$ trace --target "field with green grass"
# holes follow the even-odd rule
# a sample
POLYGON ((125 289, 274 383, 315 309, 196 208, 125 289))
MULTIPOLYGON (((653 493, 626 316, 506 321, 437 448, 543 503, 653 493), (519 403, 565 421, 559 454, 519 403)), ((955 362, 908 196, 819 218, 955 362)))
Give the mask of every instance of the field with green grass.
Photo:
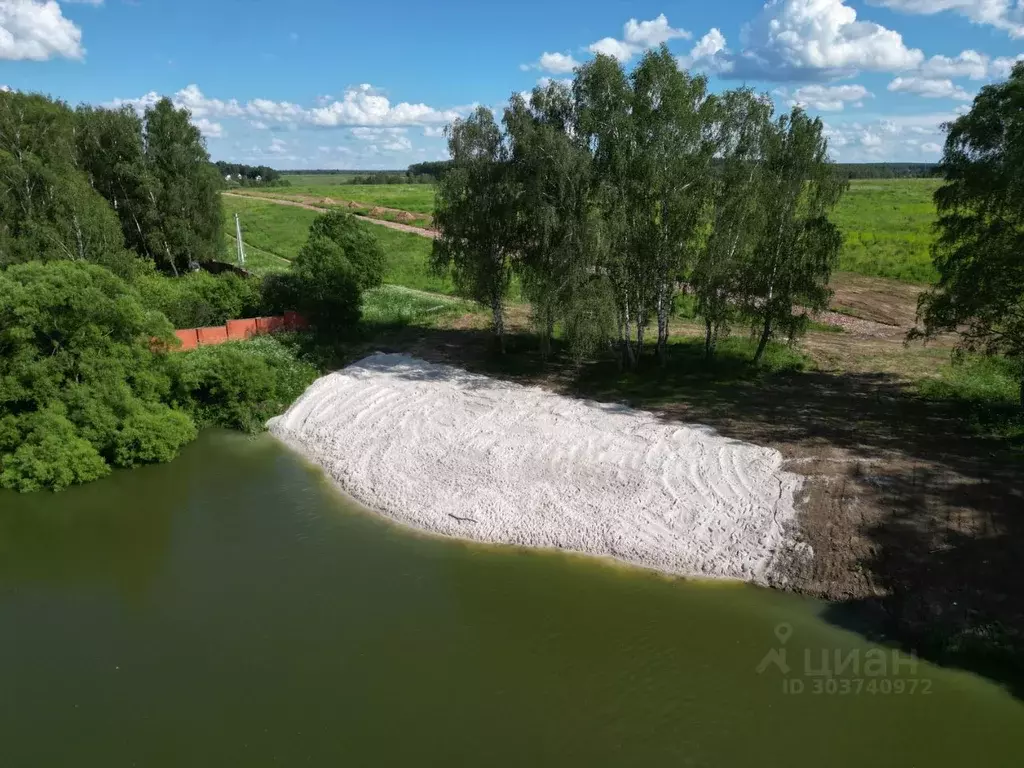
MULTIPOLYGON (((929 250, 934 237, 932 230, 936 215, 931 197, 941 181, 935 179, 867 179, 853 181, 833 216, 846 238, 840 264, 840 270, 916 283, 931 283, 935 277, 929 250)), ((359 202, 368 205, 400 209, 413 213, 428 214, 433 210, 434 189, 430 184, 354 185, 346 183, 352 175, 294 175, 286 177, 292 184, 289 188, 257 190, 252 193, 270 196, 300 195, 359 202)))
MULTIPOLYGON (((292 206, 285 206, 257 199, 224 196, 223 200, 225 211, 225 261, 234 262, 235 234, 234 214, 239 213, 247 256, 247 268, 258 274, 286 270, 305 242, 309 227, 318 214, 314 211, 292 206)), ((385 252, 388 264, 385 282, 421 291, 450 294, 454 293, 454 287, 449 277, 432 274, 427 267, 432 244, 430 239, 414 234, 394 230, 370 223, 363 223, 377 238, 385 252)))
POLYGON ((934 239, 933 227, 936 217, 932 196, 941 181, 937 179, 866 179, 853 181, 833 215, 844 236, 844 245, 840 261, 840 270, 916 283, 932 283, 936 276, 931 260, 930 247, 934 239))
POLYGON ((434 186, 427 184, 381 184, 377 185, 347 184, 348 176, 314 175, 310 176, 284 176, 290 183, 289 187, 263 189, 254 191, 268 196, 299 195, 318 197, 329 197, 336 200, 353 201, 367 205, 388 207, 416 213, 432 213, 434 205, 434 186))

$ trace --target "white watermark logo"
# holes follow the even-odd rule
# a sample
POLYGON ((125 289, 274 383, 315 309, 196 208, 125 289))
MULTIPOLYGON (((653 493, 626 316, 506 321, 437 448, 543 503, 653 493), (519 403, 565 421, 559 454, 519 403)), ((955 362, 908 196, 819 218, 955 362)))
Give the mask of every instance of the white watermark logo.
POLYGON ((793 636, 793 627, 787 623, 777 624, 774 630, 778 645, 772 648, 762 657, 755 670, 758 675, 776 674, 782 677, 782 693, 790 695, 810 694, 817 695, 851 695, 856 694, 879 695, 927 695, 931 693, 932 681, 919 675, 919 660, 914 654, 882 649, 805 648, 802 654, 790 653, 787 644, 793 636))

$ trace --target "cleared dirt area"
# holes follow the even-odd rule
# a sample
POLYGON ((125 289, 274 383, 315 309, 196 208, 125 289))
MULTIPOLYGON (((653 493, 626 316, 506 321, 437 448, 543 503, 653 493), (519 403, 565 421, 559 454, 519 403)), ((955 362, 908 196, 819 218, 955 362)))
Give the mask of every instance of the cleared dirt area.
MULTIPOLYGON (((257 199, 279 205, 296 207, 319 212, 329 212, 333 208, 325 207, 322 201, 312 197, 307 200, 295 200, 270 197, 263 195, 251 195, 222 192, 223 195, 231 197, 257 199)), ((395 221, 391 221, 363 215, 364 220, 399 231, 415 234, 432 239, 437 236, 437 232, 434 230, 417 227, 395 221)), ((340 200, 334 202, 338 205, 342 204, 340 200)))

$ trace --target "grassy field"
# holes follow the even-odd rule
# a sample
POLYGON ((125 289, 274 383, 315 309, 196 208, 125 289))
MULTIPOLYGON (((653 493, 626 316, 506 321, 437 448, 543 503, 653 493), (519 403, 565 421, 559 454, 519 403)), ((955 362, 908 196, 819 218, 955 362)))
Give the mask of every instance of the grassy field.
POLYGON ((336 176, 285 176, 292 186, 253 191, 270 196, 283 195, 300 195, 316 197, 329 197, 335 200, 353 201, 373 206, 380 206, 399 209, 415 213, 432 213, 434 204, 434 186, 426 184, 405 184, 357 185, 342 183, 344 177, 336 176))
MULTIPOLYGON (((932 195, 940 182, 935 179, 855 179, 834 214, 834 219, 843 231, 845 241, 839 269, 845 271, 915 283, 931 283, 935 277, 929 250, 934 237, 932 230, 935 217, 932 195)), ((292 187, 254 191, 269 196, 302 195, 352 201, 425 214, 432 213, 434 191, 431 185, 347 185, 350 174, 313 176, 295 175, 286 177, 292 182, 292 187)))
POLYGON ((916 283, 931 283, 936 277, 929 250, 934 238, 932 227, 936 217, 932 196, 941 181, 934 179, 900 179, 896 180, 854 180, 832 217, 844 234, 844 246, 840 262, 840 270, 916 283))
MULTIPOLYGON (((292 206, 284 206, 255 199, 224 197, 227 260, 234 262, 234 213, 240 214, 243 231, 243 240, 247 248, 247 268, 258 274, 287 269, 305 242, 309 227, 318 214, 314 211, 292 206)), ((450 278, 432 274, 427 267, 432 241, 427 238, 368 223, 363 223, 379 240, 387 258, 388 266, 384 282, 422 291, 451 294, 455 291, 450 278)))

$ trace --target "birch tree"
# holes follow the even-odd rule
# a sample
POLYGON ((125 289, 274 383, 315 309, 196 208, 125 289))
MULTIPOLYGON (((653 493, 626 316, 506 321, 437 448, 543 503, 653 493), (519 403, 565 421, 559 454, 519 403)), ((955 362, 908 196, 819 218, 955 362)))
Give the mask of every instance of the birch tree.
POLYGON ((759 363, 769 342, 780 329, 792 339, 804 330, 809 319, 807 311, 826 310, 831 293, 828 284, 842 244, 841 233, 826 217, 838 202, 847 185, 838 177, 827 155, 827 141, 822 134, 822 121, 818 118, 811 119, 801 108, 794 108, 790 114, 781 116, 767 134, 765 145, 765 171, 759 197, 763 204, 763 232, 746 263, 741 264, 745 310, 759 336, 754 360, 759 363))
MULTIPOLYGON (((713 131, 714 101, 708 98, 706 79, 679 70, 676 60, 664 45, 659 50, 648 52, 632 74, 633 102, 632 118, 637 142, 634 170, 634 183, 630 187, 638 247, 637 254, 645 285, 638 295, 650 299, 657 322, 657 354, 664 362, 669 329, 668 323, 677 289, 694 254, 709 203, 711 188, 711 161, 714 150, 713 131)), ((644 323, 637 322, 637 352, 642 351, 644 323)))
POLYGON ((592 263, 588 260, 590 156, 575 137, 573 126, 575 116, 571 90, 561 83, 552 82, 534 89, 529 102, 519 94, 513 95, 504 120, 510 143, 511 167, 515 199, 515 222, 519 269, 525 295, 531 302, 535 322, 540 333, 542 356, 548 357, 556 323, 571 305, 580 287, 590 277, 588 273, 592 263))
MULTIPOLYGON (((577 134, 592 156, 591 202, 600 213, 594 235, 595 270, 608 281, 616 305, 620 359, 629 369, 635 369, 640 351, 634 344, 634 329, 646 327, 650 319, 650 297, 645 289, 648 284, 639 255, 638 230, 634 227, 637 143, 632 115, 633 92, 620 64, 611 56, 599 55, 578 70, 573 89, 577 112, 577 134)), ((637 330, 638 337, 642 340, 643 330, 637 330)))
POLYGON ((504 305, 511 282, 514 250, 514 198, 510 177, 508 145, 489 108, 480 107, 466 119, 455 121, 448 130, 448 146, 452 161, 450 169, 437 184, 434 220, 440 234, 434 242, 431 259, 432 267, 439 271, 451 270, 460 294, 491 308, 493 331, 499 351, 505 352, 504 305))
POLYGON ((767 132, 771 126, 771 103, 759 98, 750 88, 725 92, 718 101, 715 122, 717 129, 716 144, 719 161, 718 172, 713 175, 713 207, 708 236, 693 265, 690 281, 697 300, 696 308, 705 325, 705 352, 708 359, 714 356, 719 338, 727 333, 743 283, 741 269, 752 261, 752 255, 761 235, 764 206, 761 189, 764 173, 764 147, 767 132))

